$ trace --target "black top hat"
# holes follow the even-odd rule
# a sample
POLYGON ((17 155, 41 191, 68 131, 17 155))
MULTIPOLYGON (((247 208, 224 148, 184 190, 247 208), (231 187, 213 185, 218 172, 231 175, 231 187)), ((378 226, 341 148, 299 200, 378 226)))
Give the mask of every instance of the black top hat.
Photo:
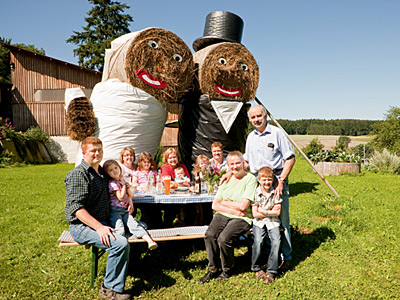
POLYGON ((193 43, 193 49, 196 51, 213 44, 221 42, 234 42, 241 43, 241 41, 244 24, 243 20, 238 16, 232 13, 224 11, 215 11, 208 14, 206 18, 206 22, 204 30, 203 37, 196 39, 193 43))

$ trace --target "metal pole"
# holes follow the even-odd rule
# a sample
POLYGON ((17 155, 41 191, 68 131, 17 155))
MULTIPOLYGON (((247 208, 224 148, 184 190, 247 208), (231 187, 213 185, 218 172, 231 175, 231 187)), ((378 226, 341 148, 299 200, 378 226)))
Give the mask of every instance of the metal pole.
POLYGON ((304 153, 287 133, 284 129, 271 114, 268 110, 261 102, 256 96, 255 98, 256 102, 260 105, 264 107, 267 112, 267 114, 271 119, 284 133, 289 140, 295 147, 306 160, 313 169, 325 183, 331 190, 335 195, 335 196, 339 198, 340 196, 335 190, 329 183, 325 177, 316 169, 314 165, 304 153))

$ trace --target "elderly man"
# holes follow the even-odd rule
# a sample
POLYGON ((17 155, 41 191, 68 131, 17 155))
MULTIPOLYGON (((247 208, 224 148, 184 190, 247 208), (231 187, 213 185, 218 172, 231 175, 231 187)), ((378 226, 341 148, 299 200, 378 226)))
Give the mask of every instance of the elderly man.
POLYGON ((242 154, 238 151, 234 151, 228 154, 227 159, 228 166, 232 172, 233 176, 229 181, 222 184, 218 190, 213 202, 212 207, 216 212, 205 234, 205 244, 209 262, 208 265, 209 271, 198 281, 203 284, 213 279, 223 280, 231 276, 234 263, 234 241, 251 229, 252 216, 248 217, 248 208, 254 197, 257 181, 255 177, 244 170, 244 162, 242 154), (222 268, 222 272, 220 272, 219 268, 222 268))
POLYGON ((81 147, 83 156, 82 163, 69 172, 65 178, 66 196, 65 217, 70 224, 69 228, 74 240, 81 244, 85 244, 92 245, 105 250, 109 252, 104 282, 99 292, 101 297, 107 299, 131 299, 130 295, 124 292, 125 281, 128 268, 130 246, 126 238, 116 234, 114 229, 108 226, 110 210, 110 205, 108 187, 108 181, 103 176, 103 171, 100 165, 103 155, 102 141, 95 137, 89 137, 83 140, 81 147))
POLYGON ((282 130, 272 125, 267 122, 267 113, 265 109, 262 105, 257 105, 250 108, 248 115, 251 122, 255 129, 248 136, 246 143, 244 158, 252 174, 256 175, 261 168, 265 166, 269 166, 273 169, 274 173, 278 180, 277 186, 275 188, 275 194, 280 195, 283 201, 281 205, 281 213, 280 217, 284 232, 282 239, 281 249, 283 256, 283 262, 280 267, 281 271, 286 271, 289 267, 292 254, 290 226, 289 213, 289 192, 288 177, 292 169, 295 162, 295 154, 292 146, 282 130))

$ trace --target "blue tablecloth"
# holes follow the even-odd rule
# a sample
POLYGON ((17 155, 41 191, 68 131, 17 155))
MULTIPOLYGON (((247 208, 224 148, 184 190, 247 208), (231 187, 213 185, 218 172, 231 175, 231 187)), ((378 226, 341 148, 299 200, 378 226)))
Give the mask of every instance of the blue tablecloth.
POLYGON ((190 194, 178 195, 170 194, 172 195, 166 195, 144 196, 135 196, 133 199, 133 203, 143 203, 166 204, 181 204, 202 203, 211 203, 215 197, 212 195, 204 194, 198 195, 194 194, 190 194))

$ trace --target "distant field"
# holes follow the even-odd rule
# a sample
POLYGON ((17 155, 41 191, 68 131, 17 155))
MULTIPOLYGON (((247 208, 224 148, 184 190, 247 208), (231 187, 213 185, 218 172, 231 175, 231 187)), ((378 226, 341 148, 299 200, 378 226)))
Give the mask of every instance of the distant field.
MULTIPOLYGON (((292 135, 290 136, 300 148, 307 146, 312 139, 317 137, 324 146, 325 149, 329 149, 335 146, 337 139, 341 136, 337 135, 292 135)), ((349 147, 353 147, 358 145, 361 144, 365 144, 371 141, 372 141, 373 137, 371 136, 348 136, 351 138, 351 142, 349 146, 349 147)))

